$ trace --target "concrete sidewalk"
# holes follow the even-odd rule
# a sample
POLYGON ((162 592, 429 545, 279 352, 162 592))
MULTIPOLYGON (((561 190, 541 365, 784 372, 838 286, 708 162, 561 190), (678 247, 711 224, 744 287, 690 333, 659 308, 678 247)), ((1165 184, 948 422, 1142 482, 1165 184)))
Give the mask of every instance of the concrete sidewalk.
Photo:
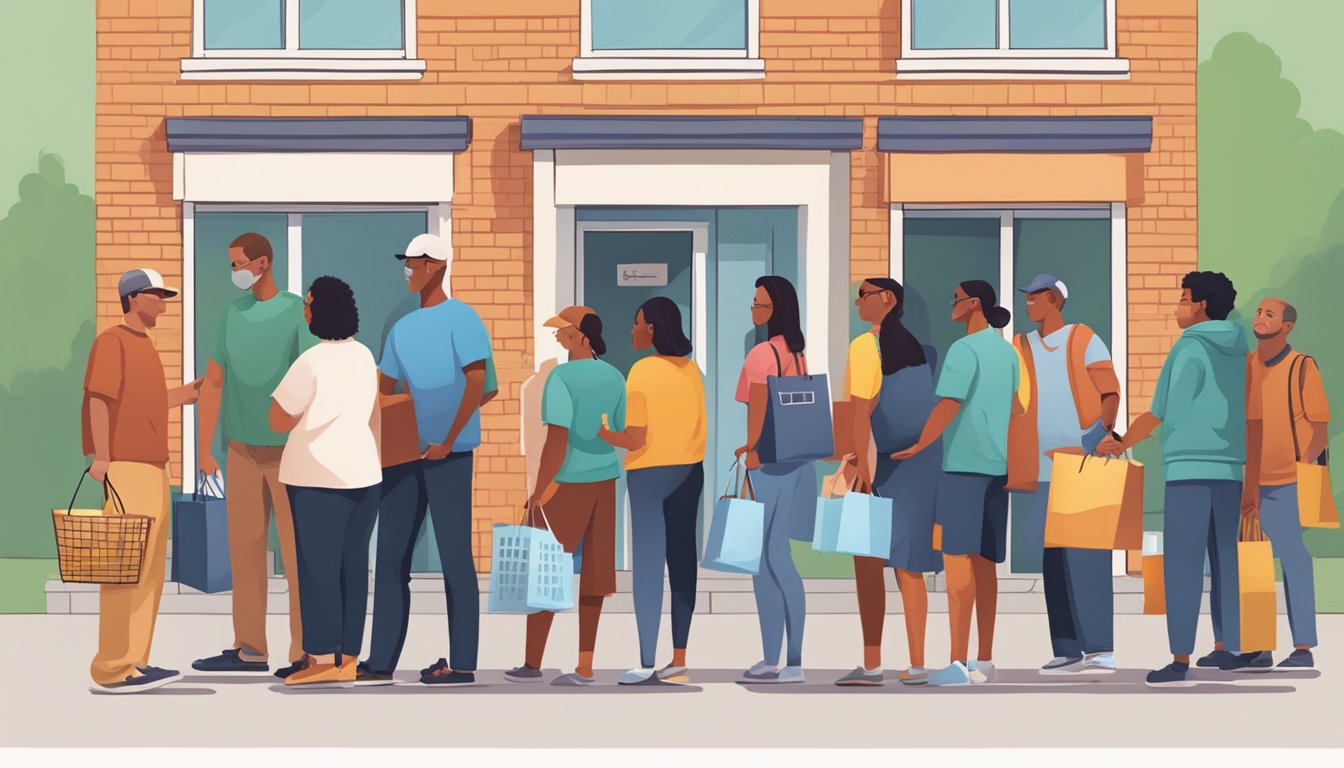
MULTIPOLYGON (((805 643, 806 685, 738 686, 738 674, 761 657, 756 619, 746 615, 698 615, 690 637, 691 686, 617 687, 614 678, 638 659, 632 615, 604 616, 597 651, 599 685, 579 690, 507 683, 500 671, 522 662, 523 617, 486 615, 483 620, 480 686, 442 691, 417 684, 415 670, 447 654, 446 619, 414 615, 397 687, 298 692, 285 690, 272 676, 192 674, 190 661, 230 645, 231 625, 227 616, 162 616, 151 663, 184 670, 186 681, 138 696, 91 695, 87 670, 97 635, 96 616, 13 615, 0 617, 0 629, 11 664, 0 716, 0 746, 138 746, 522 747, 537 746, 705 747, 1280 746, 1344 746, 1337 714, 1344 688, 1334 675, 1330 648, 1316 652, 1318 671, 1240 675, 1199 671, 1194 688, 1154 691, 1141 683, 1148 668, 1168 662, 1163 617, 1119 616, 1115 626, 1121 672, 1092 680, 1039 677, 1034 670, 1050 656, 1044 615, 1000 616, 995 656, 1001 670, 998 685, 953 689, 909 688, 892 682, 879 689, 839 689, 832 682, 860 661, 857 615, 810 615, 805 643)), ((570 669, 576 658, 577 617, 558 616, 546 662, 550 669, 570 669)), ((902 617, 888 617, 885 647, 889 672, 907 664, 902 617)), ((947 619, 934 615, 928 624, 929 663, 946 663, 947 619)), ((1328 640, 1344 633, 1344 616, 1320 616, 1320 633, 1328 640)), ((270 618, 272 646, 284 646, 285 618, 270 618)), ((1198 635, 1201 651, 1212 642, 1206 616, 1198 635)), ((659 663, 670 654, 665 621, 659 663)), ((1281 618, 1281 648, 1288 644, 1288 626, 1281 618)))

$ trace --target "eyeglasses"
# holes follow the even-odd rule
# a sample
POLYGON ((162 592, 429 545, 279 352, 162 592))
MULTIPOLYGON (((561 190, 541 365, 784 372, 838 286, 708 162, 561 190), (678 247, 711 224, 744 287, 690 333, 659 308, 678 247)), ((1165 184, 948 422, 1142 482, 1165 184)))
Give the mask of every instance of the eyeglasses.
POLYGON ((773 305, 772 304, 768 304, 752 303, 750 307, 754 310, 759 309, 772 309, 773 305))
POLYGON ((956 298, 950 302, 950 306, 955 306, 961 302, 976 298, 972 296, 966 296, 968 297, 956 298))
POLYGON ((871 291, 865 291, 861 289, 858 292, 858 297, 860 301, 868 297, 886 292, 885 288, 871 291))

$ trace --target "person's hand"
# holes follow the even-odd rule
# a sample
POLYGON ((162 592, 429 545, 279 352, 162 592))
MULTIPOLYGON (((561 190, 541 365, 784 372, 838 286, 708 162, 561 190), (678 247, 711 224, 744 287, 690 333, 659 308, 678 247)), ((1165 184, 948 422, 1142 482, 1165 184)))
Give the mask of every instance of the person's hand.
POLYGON ((199 470, 202 474, 214 476, 219 474, 220 469, 217 461, 209 450, 199 451, 199 470))
POLYGON ((203 378, 199 378, 186 384, 181 387, 183 398, 182 404, 186 405, 193 405, 199 400, 201 388, 204 380, 203 378))
POLYGON ((110 463, 109 461, 96 459, 89 468, 88 473, 94 480, 100 483, 105 481, 110 463))
POLYGON ((1097 445, 1096 454, 1102 456, 1120 456, 1124 454, 1126 449, 1122 442, 1113 436, 1107 436, 1097 445))
POLYGON ((1243 517, 1247 520, 1252 521, 1258 520, 1259 514, 1259 499, 1258 494, 1252 493, 1243 496, 1241 504, 1241 509, 1243 517))
POLYGON ((918 443, 906 449, 892 453, 891 458, 897 461, 902 461, 912 458, 924 450, 925 446, 918 443))
POLYGON ((431 444, 422 455, 422 459, 433 461, 438 461, 447 457, 451 452, 451 446, 447 443, 442 443, 438 444, 431 444))
POLYGON ((745 455, 744 467, 749 470, 759 469, 762 465, 758 454, 754 451, 747 451, 745 455))

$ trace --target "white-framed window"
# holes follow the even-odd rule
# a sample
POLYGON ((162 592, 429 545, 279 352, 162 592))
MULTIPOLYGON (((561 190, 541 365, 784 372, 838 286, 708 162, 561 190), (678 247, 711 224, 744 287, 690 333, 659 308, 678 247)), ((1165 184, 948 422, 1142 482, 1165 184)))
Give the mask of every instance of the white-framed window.
POLYGON ((1091 77, 1102 78, 1126 78, 1129 71, 1128 61, 1117 57, 1116 38, 1116 0, 901 0, 902 59, 897 63, 897 72, 904 77, 934 79, 1034 79, 1091 77))
POLYGON ((415 79, 422 76, 426 65, 416 58, 416 0, 193 0, 192 58, 181 61, 184 79, 415 79))
POLYGON ((764 77, 764 65, 759 56, 759 32, 760 0, 581 0, 581 50, 573 65, 575 79, 739 79, 764 77))

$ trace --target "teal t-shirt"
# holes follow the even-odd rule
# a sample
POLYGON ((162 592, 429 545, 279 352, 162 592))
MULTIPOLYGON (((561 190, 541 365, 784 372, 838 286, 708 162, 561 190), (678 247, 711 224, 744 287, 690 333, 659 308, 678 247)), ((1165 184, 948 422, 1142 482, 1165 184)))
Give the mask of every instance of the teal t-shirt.
POLYGON ((1010 343, 1001 338, 996 330, 989 328, 959 339, 951 345, 938 379, 936 396, 960 401, 959 412, 947 429, 944 440, 943 470, 947 472, 975 473, 997 477, 1007 475, 1007 440, 1009 423, 1020 374, 1019 356, 1010 343))
POLYGON ((260 301, 249 291, 227 307, 218 329, 210 357, 222 368, 224 378, 220 420, 224 439, 257 446, 284 446, 287 436, 272 431, 268 419, 272 395, 294 361, 306 350, 319 342, 310 332, 303 316, 303 300, 295 294, 282 291, 266 301, 260 301))
POLYGON ((602 414, 608 414, 608 428, 617 431, 625 429, 626 389, 624 377, 610 364, 600 360, 587 359, 570 361, 556 367, 547 378, 543 392, 541 417, 544 424, 568 428, 568 443, 565 459, 555 479, 557 483, 573 484, 598 482, 618 478, 620 467, 614 447, 598 437, 602 414))

